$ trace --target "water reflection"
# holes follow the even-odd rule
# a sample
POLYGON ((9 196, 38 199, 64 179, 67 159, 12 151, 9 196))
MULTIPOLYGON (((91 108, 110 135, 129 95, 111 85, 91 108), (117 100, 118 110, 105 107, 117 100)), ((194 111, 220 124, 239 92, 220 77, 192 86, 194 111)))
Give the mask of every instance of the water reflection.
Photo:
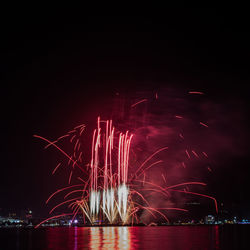
POLYGON ((131 244, 130 235, 130 229, 129 231, 127 227, 119 227, 118 230, 118 240, 119 238, 118 245, 118 249, 130 249, 131 244))
POLYGON ((115 249, 119 250, 120 249, 125 250, 130 249, 130 232, 128 228, 129 227, 93 227, 91 228, 90 229, 90 234, 89 245, 90 249, 115 249))
POLYGON ((77 250, 78 242, 77 229, 77 227, 75 227, 74 230, 74 250, 77 250))
POLYGON ((91 229, 90 227, 90 237, 89 244, 91 249, 100 249, 101 245, 100 229, 101 228, 96 227, 92 227, 91 229))
POLYGON ((174 249, 181 250, 200 249, 204 250, 217 249, 221 249, 221 243, 219 226, 177 226, 155 227, 107 227, 88 227, 50 228, 33 231, 31 231, 33 237, 27 237, 29 243, 25 249, 51 249, 55 250, 70 249, 112 249, 158 249, 174 249), (45 241, 39 239, 39 244, 43 243, 47 247, 41 248, 36 248, 35 234, 41 238, 41 234, 47 237, 45 241))
POLYGON ((249 240, 250 228, 245 225, 204 226, 179 226, 145 227, 61 227, 55 228, 21 229, 17 228, 0 229, 0 233, 1 249, 15 249, 40 250, 49 249, 58 250, 71 249, 75 250, 92 249, 147 249, 196 250, 213 250, 217 249, 221 250, 240 249, 249 249, 249 240), (8 245, 4 246, 5 242, 8 245))
POLYGON ((219 227, 217 224, 214 228, 215 232, 215 249, 220 249, 219 240, 219 227))

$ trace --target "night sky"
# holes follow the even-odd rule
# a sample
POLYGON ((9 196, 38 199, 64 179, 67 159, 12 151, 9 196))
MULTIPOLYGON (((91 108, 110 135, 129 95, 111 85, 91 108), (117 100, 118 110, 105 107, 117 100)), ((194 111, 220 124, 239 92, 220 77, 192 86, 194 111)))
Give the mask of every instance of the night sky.
MULTIPOLYGON (((87 124, 87 133, 91 133, 98 114, 107 119, 111 117, 113 100, 121 97, 131 102, 159 94, 162 101, 160 113, 170 97, 178 95, 185 100, 182 104, 192 109, 202 103, 202 107, 198 112, 210 121, 209 129, 212 136, 206 134, 207 147, 211 152, 213 173, 207 180, 209 185, 206 192, 225 204, 233 214, 249 216, 249 166, 250 158, 248 153, 249 121, 249 43, 249 16, 241 10, 194 9, 167 10, 166 15, 142 16, 85 16, 76 21, 68 17, 32 17, 14 16, 1 24, 0 68, 1 86, 1 198, 0 207, 6 211, 16 211, 28 208, 33 209, 36 214, 46 214, 45 200, 54 189, 66 182, 62 175, 50 177, 56 162, 57 155, 53 150, 43 151, 44 143, 34 138, 33 133, 52 139, 56 139, 75 126, 83 123, 87 124), (188 94, 189 91, 201 91, 205 93, 204 98, 201 102, 188 94)), ((175 110, 174 101, 171 110, 171 115, 175 110)), ((190 117, 195 115, 187 109, 190 117)))

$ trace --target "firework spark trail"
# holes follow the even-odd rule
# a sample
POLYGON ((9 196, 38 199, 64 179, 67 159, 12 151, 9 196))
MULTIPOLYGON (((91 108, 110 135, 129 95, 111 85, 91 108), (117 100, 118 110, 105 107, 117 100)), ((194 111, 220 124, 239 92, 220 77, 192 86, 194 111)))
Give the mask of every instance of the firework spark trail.
POLYGON ((186 148, 185 152, 189 160, 191 158, 189 153, 187 149, 186 148))
POLYGON ((53 175, 60 166, 62 164, 60 163, 58 164, 57 165, 53 171, 52 174, 53 175))
POLYGON ((164 190, 173 189, 171 188, 178 187, 186 185, 200 185, 204 186, 208 185, 202 182, 185 182, 183 183, 177 184, 164 188, 164 190))
POLYGON ((149 206, 151 205, 149 203, 144 196, 139 192, 135 190, 133 190, 132 189, 131 194, 135 193, 137 195, 149 206))
MULTIPOLYGON (((143 178, 143 182, 144 182, 146 178, 146 174, 144 170, 143 178)), ((144 183, 143 184, 144 186, 144 183)))
POLYGON ((175 115, 175 118, 182 119, 184 117, 177 115, 175 115))
POLYGON ((201 125, 208 128, 208 125, 202 122, 200 122, 200 126, 201 125))
POLYGON ((84 193, 83 192, 88 190, 76 189, 78 190, 74 190, 68 193, 64 196, 64 200, 65 199, 69 196, 74 193, 80 192, 84 193))
POLYGON ((70 140, 71 144, 76 137, 75 133, 71 138, 70 140))
POLYGON ((202 152, 203 155, 208 158, 208 156, 206 152, 202 152))
POLYGON ((163 173, 162 176, 162 177, 165 183, 167 183, 166 179, 163 173))
POLYGON ((195 157, 198 158, 199 158, 198 154, 193 150, 191 150, 195 157))
POLYGON ((147 99, 143 99, 143 100, 137 102, 131 105, 131 109, 132 108, 139 104, 147 101, 147 99))
POLYGON ((72 169, 69 176, 68 184, 70 184, 73 172, 72 169))
POLYGON ((204 93, 203 92, 195 91, 190 91, 187 93, 192 94, 204 95, 204 93))
POLYGON ((184 139, 184 137, 181 133, 179 134, 180 138, 184 139))
POLYGON ((83 128, 84 130, 86 126, 84 125, 86 124, 83 124, 79 125, 73 128, 76 129, 80 128, 82 130, 83 128))

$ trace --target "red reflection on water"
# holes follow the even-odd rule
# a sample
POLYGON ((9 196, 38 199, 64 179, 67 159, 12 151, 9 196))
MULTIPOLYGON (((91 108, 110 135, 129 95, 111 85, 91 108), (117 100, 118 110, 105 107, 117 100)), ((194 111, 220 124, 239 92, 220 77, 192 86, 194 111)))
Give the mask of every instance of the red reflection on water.
POLYGON ((115 250, 122 249, 126 250, 131 249, 130 238, 130 232, 127 227, 91 227, 90 230, 89 249, 113 249, 115 250))
POLYGON ((78 245, 78 241, 76 240, 78 240, 77 231, 77 227, 74 227, 74 250, 76 250, 78 245))
POLYGON ((219 227, 217 224, 215 227, 215 249, 220 249, 219 242, 219 227))
POLYGON ((220 247, 221 242, 219 242, 220 236, 219 226, 166 226, 159 227, 154 227, 73 227, 53 228, 41 229, 46 236, 45 249, 53 249, 57 250, 66 249, 126 249, 165 249, 188 250, 192 249, 203 250, 208 250, 221 249, 220 247))

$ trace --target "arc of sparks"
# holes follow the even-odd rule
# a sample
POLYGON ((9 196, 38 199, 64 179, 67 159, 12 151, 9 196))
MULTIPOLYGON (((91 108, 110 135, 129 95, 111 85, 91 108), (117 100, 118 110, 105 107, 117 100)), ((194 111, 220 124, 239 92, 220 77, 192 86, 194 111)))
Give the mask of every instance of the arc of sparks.
POLYGON ((141 165, 133 175, 131 179, 133 179, 136 174, 140 171, 147 162, 153 158, 156 154, 160 153, 160 152, 165 150, 169 148, 168 147, 164 147, 160 149, 159 149, 147 158, 141 165))
POLYGON ((131 105, 131 109, 132 108, 139 104, 147 101, 147 99, 142 99, 144 100, 141 100, 131 105))
POLYGON ((59 147, 53 142, 41 136, 37 135, 33 135, 33 137, 41 139, 45 141, 53 146, 66 156, 69 160, 81 170, 85 173, 87 172, 76 162, 78 161, 75 161, 63 150, 59 147))

